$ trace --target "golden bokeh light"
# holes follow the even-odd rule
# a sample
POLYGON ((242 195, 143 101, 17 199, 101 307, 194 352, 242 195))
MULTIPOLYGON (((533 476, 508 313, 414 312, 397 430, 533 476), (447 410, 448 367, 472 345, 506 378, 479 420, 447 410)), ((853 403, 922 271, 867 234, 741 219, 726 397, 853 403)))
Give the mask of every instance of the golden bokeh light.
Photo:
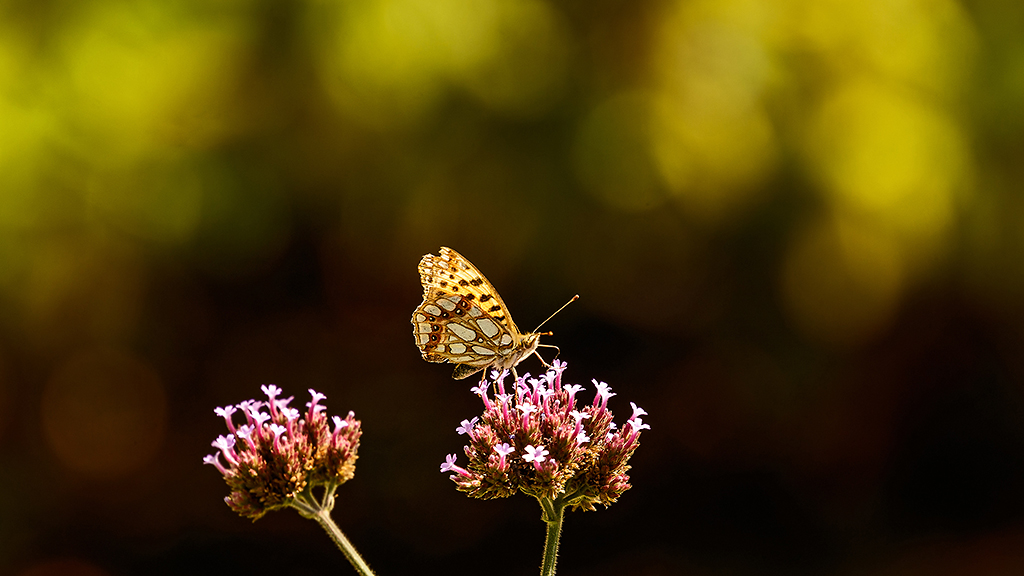
POLYGON ((48 54, 33 53, 25 34, 0 34, 0 150, 0 189, 4 190, 0 213, 0 233, 64 226, 91 216, 122 230, 161 242, 182 243, 195 233, 201 198, 191 154, 220 142, 235 129, 230 99, 248 29, 243 19, 232 19, 227 27, 224 16, 204 19, 161 3, 130 4, 101 2, 87 4, 57 22, 60 31, 48 54))
POLYGON ((829 198, 840 209, 872 221, 926 254, 936 251, 952 224, 958 201, 963 201, 968 174, 966 144, 958 127, 951 117, 927 102, 896 89, 865 80, 855 80, 841 87, 823 102, 813 119, 807 146, 812 170, 818 174, 829 198))
POLYGON ((430 113, 450 88, 463 88, 489 110, 528 116, 546 108, 560 92, 569 55, 569 43, 564 26, 550 4, 535 0, 487 0, 469 3, 456 0, 376 0, 319 8, 311 25, 316 31, 323 78, 341 109, 354 121, 377 128, 395 128, 417 123, 430 113))
POLYGON ((753 2, 732 0, 727 2, 681 2, 672 4, 658 29, 654 58, 656 92, 651 135, 653 151, 660 172, 669 188, 686 209, 700 219, 715 222, 738 212, 758 196, 764 183, 772 174, 777 161, 777 143, 774 128, 762 101, 768 91, 772 64, 765 39, 772 23, 764 8, 753 2))
POLYGON ((773 128, 767 116, 760 111, 736 114, 722 110, 702 110, 686 106, 677 100, 660 98, 656 109, 654 153, 662 176, 677 200, 691 213, 705 221, 713 223, 740 212, 758 197, 776 162, 776 152, 773 128))
POLYGON ((225 121, 231 118, 231 103, 227 100, 238 69, 240 51, 248 35, 244 20, 232 18, 230 27, 175 11, 172 5, 163 3, 100 3, 92 3, 79 19, 68 24, 62 39, 63 70, 51 80, 59 84, 63 98, 54 102, 72 129, 84 131, 87 139, 76 152, 89 155, 96 164, 113 167, 133 162, 169 147, 205 147, 223 137, 228 128, 225 121))
MULTIPOLYGON (((489 109, 510 115, 530 117, 546 111, 559 96, 564 88, 570 57, 570 40, 566 29, 550 3, 535 1, 507 1, 495 2, 498 18, 490 32, 496 45, 487 58, 476 65, 459 71, 455 80, 489 109)), ((464 10, 464 5, 460 3, 460 10, 464 10)))
POLYGON ((44 390, 41 413, 45 436, 53 452, 64 466, 86 476, 99 479, 113 479, 137 470, 153 458, 164 439, 166 422, 166 400, 162 383, 153 368, 126 353, 112 349, 92 349, 73 354, 56 367, 44 390))
MULTIPOLYGON (((47 147, 60 138, 58 117, 53 108, 48 106, 37 92, 43 91, 39 86, 41 73, 30 65, 31 60, 24 55, 27 48, 20 42, 21 36, 0 20, 0 234, 25 231, 37 225, 47 211, 35 186, 38 177, 37 169, 46 152, 47 147)), ((0 282, 11 271, 0 265, 0 282)))
POLYGON ((905 85, 932 95, 947 97, 961 91, 975 52, 975 34, 969 17, 961 4, 953 0, 869 0, 862 2, 846 2, 842 0, 787 0, 776 4, 781 25, 773 28, 772 37, 779 46, 792 53, 810 56, 838 79, 850 74, 869 72, 885 82, 905 85))

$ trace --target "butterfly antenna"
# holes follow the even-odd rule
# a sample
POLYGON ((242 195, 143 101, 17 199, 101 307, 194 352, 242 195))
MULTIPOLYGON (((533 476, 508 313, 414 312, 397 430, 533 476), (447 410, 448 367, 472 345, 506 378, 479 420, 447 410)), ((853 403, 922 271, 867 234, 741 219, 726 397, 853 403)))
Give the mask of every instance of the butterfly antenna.
POLYGON ((575 301, 579 299, 579 294, 575 295, 567 302, 537 326, 537 328, 532 332, 536 333, 539 328, 570 304, 575 301))

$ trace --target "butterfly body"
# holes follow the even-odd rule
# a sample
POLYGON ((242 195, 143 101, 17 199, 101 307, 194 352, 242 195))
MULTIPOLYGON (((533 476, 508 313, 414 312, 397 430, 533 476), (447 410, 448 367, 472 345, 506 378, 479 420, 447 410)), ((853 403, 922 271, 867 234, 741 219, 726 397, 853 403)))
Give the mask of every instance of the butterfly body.
POLYGON ((414 312, 412 318, 414 338, 423 358, 430 362, 449 362, 457 365, 452 378, 462 379, 488 368, 511 369, 536 350, 541 333, 521 333, 511 318, 509 311, 493 286, 480 271, 461 255, 447 247, 441 247, 439 255, 427 254, 421 260, 418 267, 424 292, 423 301, 414 312))

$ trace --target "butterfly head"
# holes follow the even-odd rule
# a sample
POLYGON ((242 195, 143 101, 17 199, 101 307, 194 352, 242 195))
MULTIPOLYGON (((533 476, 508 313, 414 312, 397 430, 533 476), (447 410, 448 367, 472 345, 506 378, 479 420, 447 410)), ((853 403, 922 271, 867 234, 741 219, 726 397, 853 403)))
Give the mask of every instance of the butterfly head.
POLYGON ((540 337, 553 334, 550 332, 533 332, 524 335, 522 344, 520 346, 521 350, 520 354, 520 358, 525 358, 535 352, 540 343, 540 337))
POLYGON ((540 343, 540 336, 551 336, 553 332, 532 332, 523 335, 520 343, 509 356, 506 362, 504 362, 502 368, 512 368, 520 362, 535 353, 540 343))

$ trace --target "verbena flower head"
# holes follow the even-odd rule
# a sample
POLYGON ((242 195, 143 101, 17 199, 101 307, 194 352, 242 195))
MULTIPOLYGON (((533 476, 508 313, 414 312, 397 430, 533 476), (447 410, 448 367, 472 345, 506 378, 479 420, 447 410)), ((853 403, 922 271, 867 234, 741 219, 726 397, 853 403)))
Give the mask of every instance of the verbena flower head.
POLYGON ((204 457, 204 463, 213 465, 221 472, 231 491, 225 501, 236 513, 256 520, 269 511, 289 506, 303 510, 297 499, 301 494, 308 494, 313 487, 323 487, 325 493, 322 500, 333 505, 333 493, 338 486, 353 477, 361 433, 361 424, 350 411, 344 420, 336 415, 328 419, 325 406, 320 403, 326 396, 310 389, 311 399, 304 414, 289 405, 294 397, 280 399, 281 389, 273 385, 266 385, 262 387, 268 401, 247 400, 236 405, 215 409, 215 413, 224 419, 230 434, 218 438, 211 444, 220 451, 204 457), (246 422, 236 427, 233 417, 239 411, 246 422))
POLYGON ((451 477, 461 491, 480 499, 507 497, 519 492, 541 499, 560 499, 575 509, 594 510, 596 504, 610 505, 629 488, 628 460, 638 446, 641 431, 650 427, 639 418, 647 413, 632 403, 633 414, 621 428, 616 429, 612 413, 607 407, 608 400, 614 395, 607 384, 594 381, 596 393, 592 402, 586 403, 578 398, 583 387, 563 384, 562 377, 566 364, 555 361, 553 368, 539 378, 531 378, 527 373, 512 383, 512 390, 506 392, 507 371, 491 373, 491 380, 472 389, 483 400, 484 412, 478 419, 464 420, 458 430, 469 438, 464 451, 470 462, 464 467, 457 465, 455 456, 450 454, 441 472, 456 472, 451 477), (494 398, 487 397, 492 385, 495 391, 494 398))

